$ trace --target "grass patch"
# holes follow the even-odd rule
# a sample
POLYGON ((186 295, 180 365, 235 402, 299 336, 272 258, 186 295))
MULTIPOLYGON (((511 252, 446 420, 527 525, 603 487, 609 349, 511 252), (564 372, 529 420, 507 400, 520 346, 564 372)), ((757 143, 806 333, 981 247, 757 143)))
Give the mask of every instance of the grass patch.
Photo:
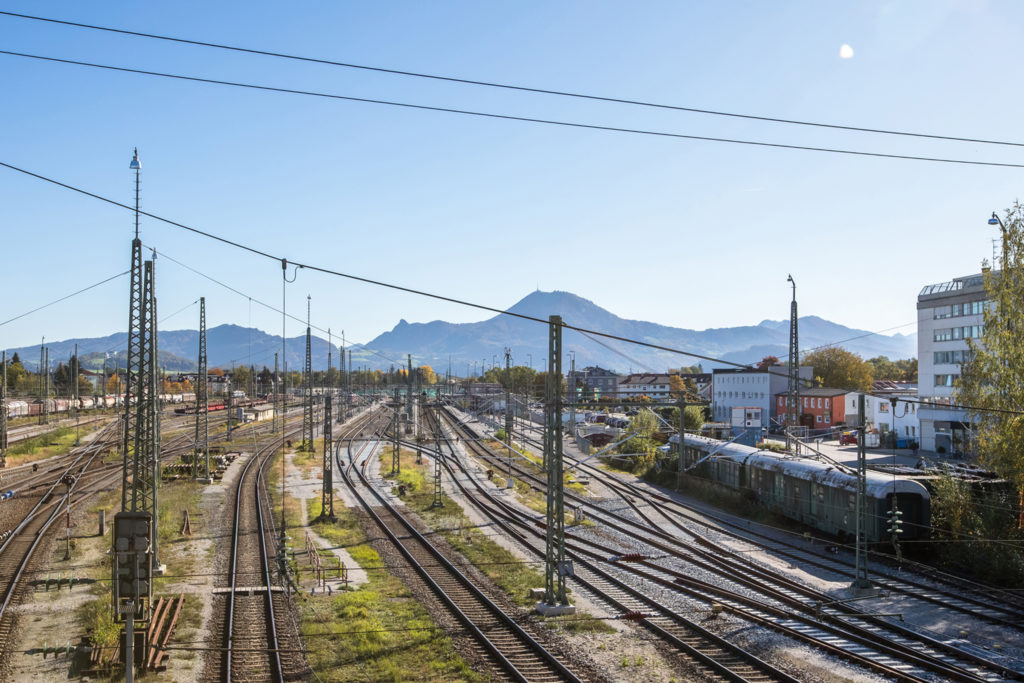
MULTIPOLYGON (((190 537, 181 535, 183 520, 183 511, 188 509, 193 534, 202 533, 203 524, 201 500, 204 485, 186 478, 173 481, 162 482, 158 493, 159 499, 159 509, 157 519, 157 530, 159 542, 159 560, 168 567, 166 573, 171 576, 178 576, 196 571, 195 559, 190 551, 191 541, 190 537)), ((157 577, 154 582, 154 590, 159 591, 164 589, 171 580, 157 577)))
MULTIPOLYGON (((432 464, 416 465, 411 453, 407 460, 404 456, 401 462, 402 474, 415 484, 407 486, 407 492, 404 498, 407 507, 418 514, 455 549, 521 606, 533 607, 535 600, 527 596, 529 589, 543 586, 545 581, 541 563, 527 563, 488 536, 489 528, 484 529, 473 524, 458 504, 442 493, 443 508, 433 507, 432 464)), ((549 620, 548 625, 576 632, 600 632, 615 631, 601 620, 592 618, 585 613, 578 613, 573 619, 549 620)))
POLYGON ((20 442, 10 447, 7 454, 7 463, 9 467, 34 460, 41 459, 66 453, 73 447, 75 439, 75 429, 68 427, 58 427, 52 431, 20 442))
MULTIPOLYGON (((326 681, 480 681, 487 680, 473 671, 454 650, 450 638, 435 626, 425 607, 416 600, 401 581, 383 569, 383 560, 367 542, 356 515, 351 509, 336 506, 337 523, 315 523, 315 531, 335 545, 345 546, 356 562, 367 571, 368 582, 357 590, 336 593, 332 596, 306 597, 299 602, 301 628, 309 662, 320 679, 326 681)), ((319 515, 320 509, 318 501, 310 510, 311 518, 319 515)))

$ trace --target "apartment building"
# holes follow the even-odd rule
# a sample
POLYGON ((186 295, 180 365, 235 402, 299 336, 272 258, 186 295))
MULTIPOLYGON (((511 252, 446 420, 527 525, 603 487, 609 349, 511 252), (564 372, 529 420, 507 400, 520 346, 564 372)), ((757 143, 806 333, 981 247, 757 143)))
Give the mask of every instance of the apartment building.
POLYGON ((965 452, 971 427, 969 417, 965 411, 954 408, 953 387, 960 374, 962 364, 969 359, 968 339, 979 339, 983 332, 983 312, 987 303, 982 274, 975 274, 924 287, 920 292, 917 303, 918 319, 918 394, 922 403, 918 411, 920 426, 920 445, 923 450, 939 453, 960 454, 965 452))

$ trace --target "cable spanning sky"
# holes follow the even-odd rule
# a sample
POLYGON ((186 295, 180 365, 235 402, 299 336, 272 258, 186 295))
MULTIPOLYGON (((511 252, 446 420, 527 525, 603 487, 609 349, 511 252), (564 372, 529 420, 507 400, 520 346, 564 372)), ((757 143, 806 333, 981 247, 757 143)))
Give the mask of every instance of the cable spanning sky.
MULTIPOLYGON (((801 311, 860 329, 879 330, 913 322, 920 287, 978 271, 996 236, 985 219, 1018 199, 1022 147, 839 130, 498 88, 169 42, 0 15, 4 51, 221 81, 618 129, 657 131, 690 138, 633 134, 231 87, 0 55, 0 161, 127 204, 134 202, 133 148, 140 148, 142 210, 293 260, 504 309, 535 289, 572 291, 621 316, 694 329, 750 324, 789 316, 788 272, 796 278, 801 311), (979 166, 743 145, 691 138, 710 138, 999 164, 979 166)), ((11 3, 0 3, 4 11, 378 68, 762 117, 1021 144, 1019 95, 1007 75, 1018 57, 1024 9, 1014 2, 785 3, 485 4, 292 4, 252 9, 248 3, 11 3)), ((0 169, 5 287, 1 321, 123 272, 128 267, 132 213, 6 169, 0 169)), ((281 315, 195 274, 197 270, 263 301, 281 304, 281 265, 143 217, 142 240, 175 259, 157 260, 160 310, 181 313, 163 323, 164 330, 197 326, 198 312, 187 304, 206 295, 209 326, 229 322, 281 333, 281 315)), ((302 270, 287 288, 289 312, 303 317, 309 294, 315 325, 364 343, 403 319, 469 321, 490 317, 478 310, 302 270)), ((119 278, 0 327, 0 347, 120 332, 127 324, 127 283, 119 278)))

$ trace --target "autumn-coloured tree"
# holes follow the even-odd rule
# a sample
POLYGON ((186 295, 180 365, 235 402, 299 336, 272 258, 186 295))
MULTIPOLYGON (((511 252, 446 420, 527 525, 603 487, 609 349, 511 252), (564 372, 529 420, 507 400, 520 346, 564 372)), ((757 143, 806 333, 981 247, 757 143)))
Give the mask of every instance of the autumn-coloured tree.
POLYGON ((873 367, 858 355, 837 347, 828 347, 806 354, 801 361, 801 365, 813 367, 814 376, 824 387, 844 389, 852 391, 866 391, 870 389, 873 381, 873 367))
POLYGON ((764 370, 776 366, 781 366, 782 364, 780 360, 777 356, 771 355, 767 355, 763 359, 756 364, 757 369, 764 370))

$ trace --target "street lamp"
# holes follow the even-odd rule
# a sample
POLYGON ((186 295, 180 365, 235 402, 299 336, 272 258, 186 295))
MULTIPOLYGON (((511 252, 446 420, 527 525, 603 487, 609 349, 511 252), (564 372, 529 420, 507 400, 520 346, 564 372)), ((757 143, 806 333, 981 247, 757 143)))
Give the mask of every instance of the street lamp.
POLYGON ((1005 268, 1006 258, 1005 254, 1006 244, 1006 228, 996 212, 993 212, 988 220, 988 225, 1000 225, 1002 242, 1001 245, 1001 249, 1002 267, 1005 268))

